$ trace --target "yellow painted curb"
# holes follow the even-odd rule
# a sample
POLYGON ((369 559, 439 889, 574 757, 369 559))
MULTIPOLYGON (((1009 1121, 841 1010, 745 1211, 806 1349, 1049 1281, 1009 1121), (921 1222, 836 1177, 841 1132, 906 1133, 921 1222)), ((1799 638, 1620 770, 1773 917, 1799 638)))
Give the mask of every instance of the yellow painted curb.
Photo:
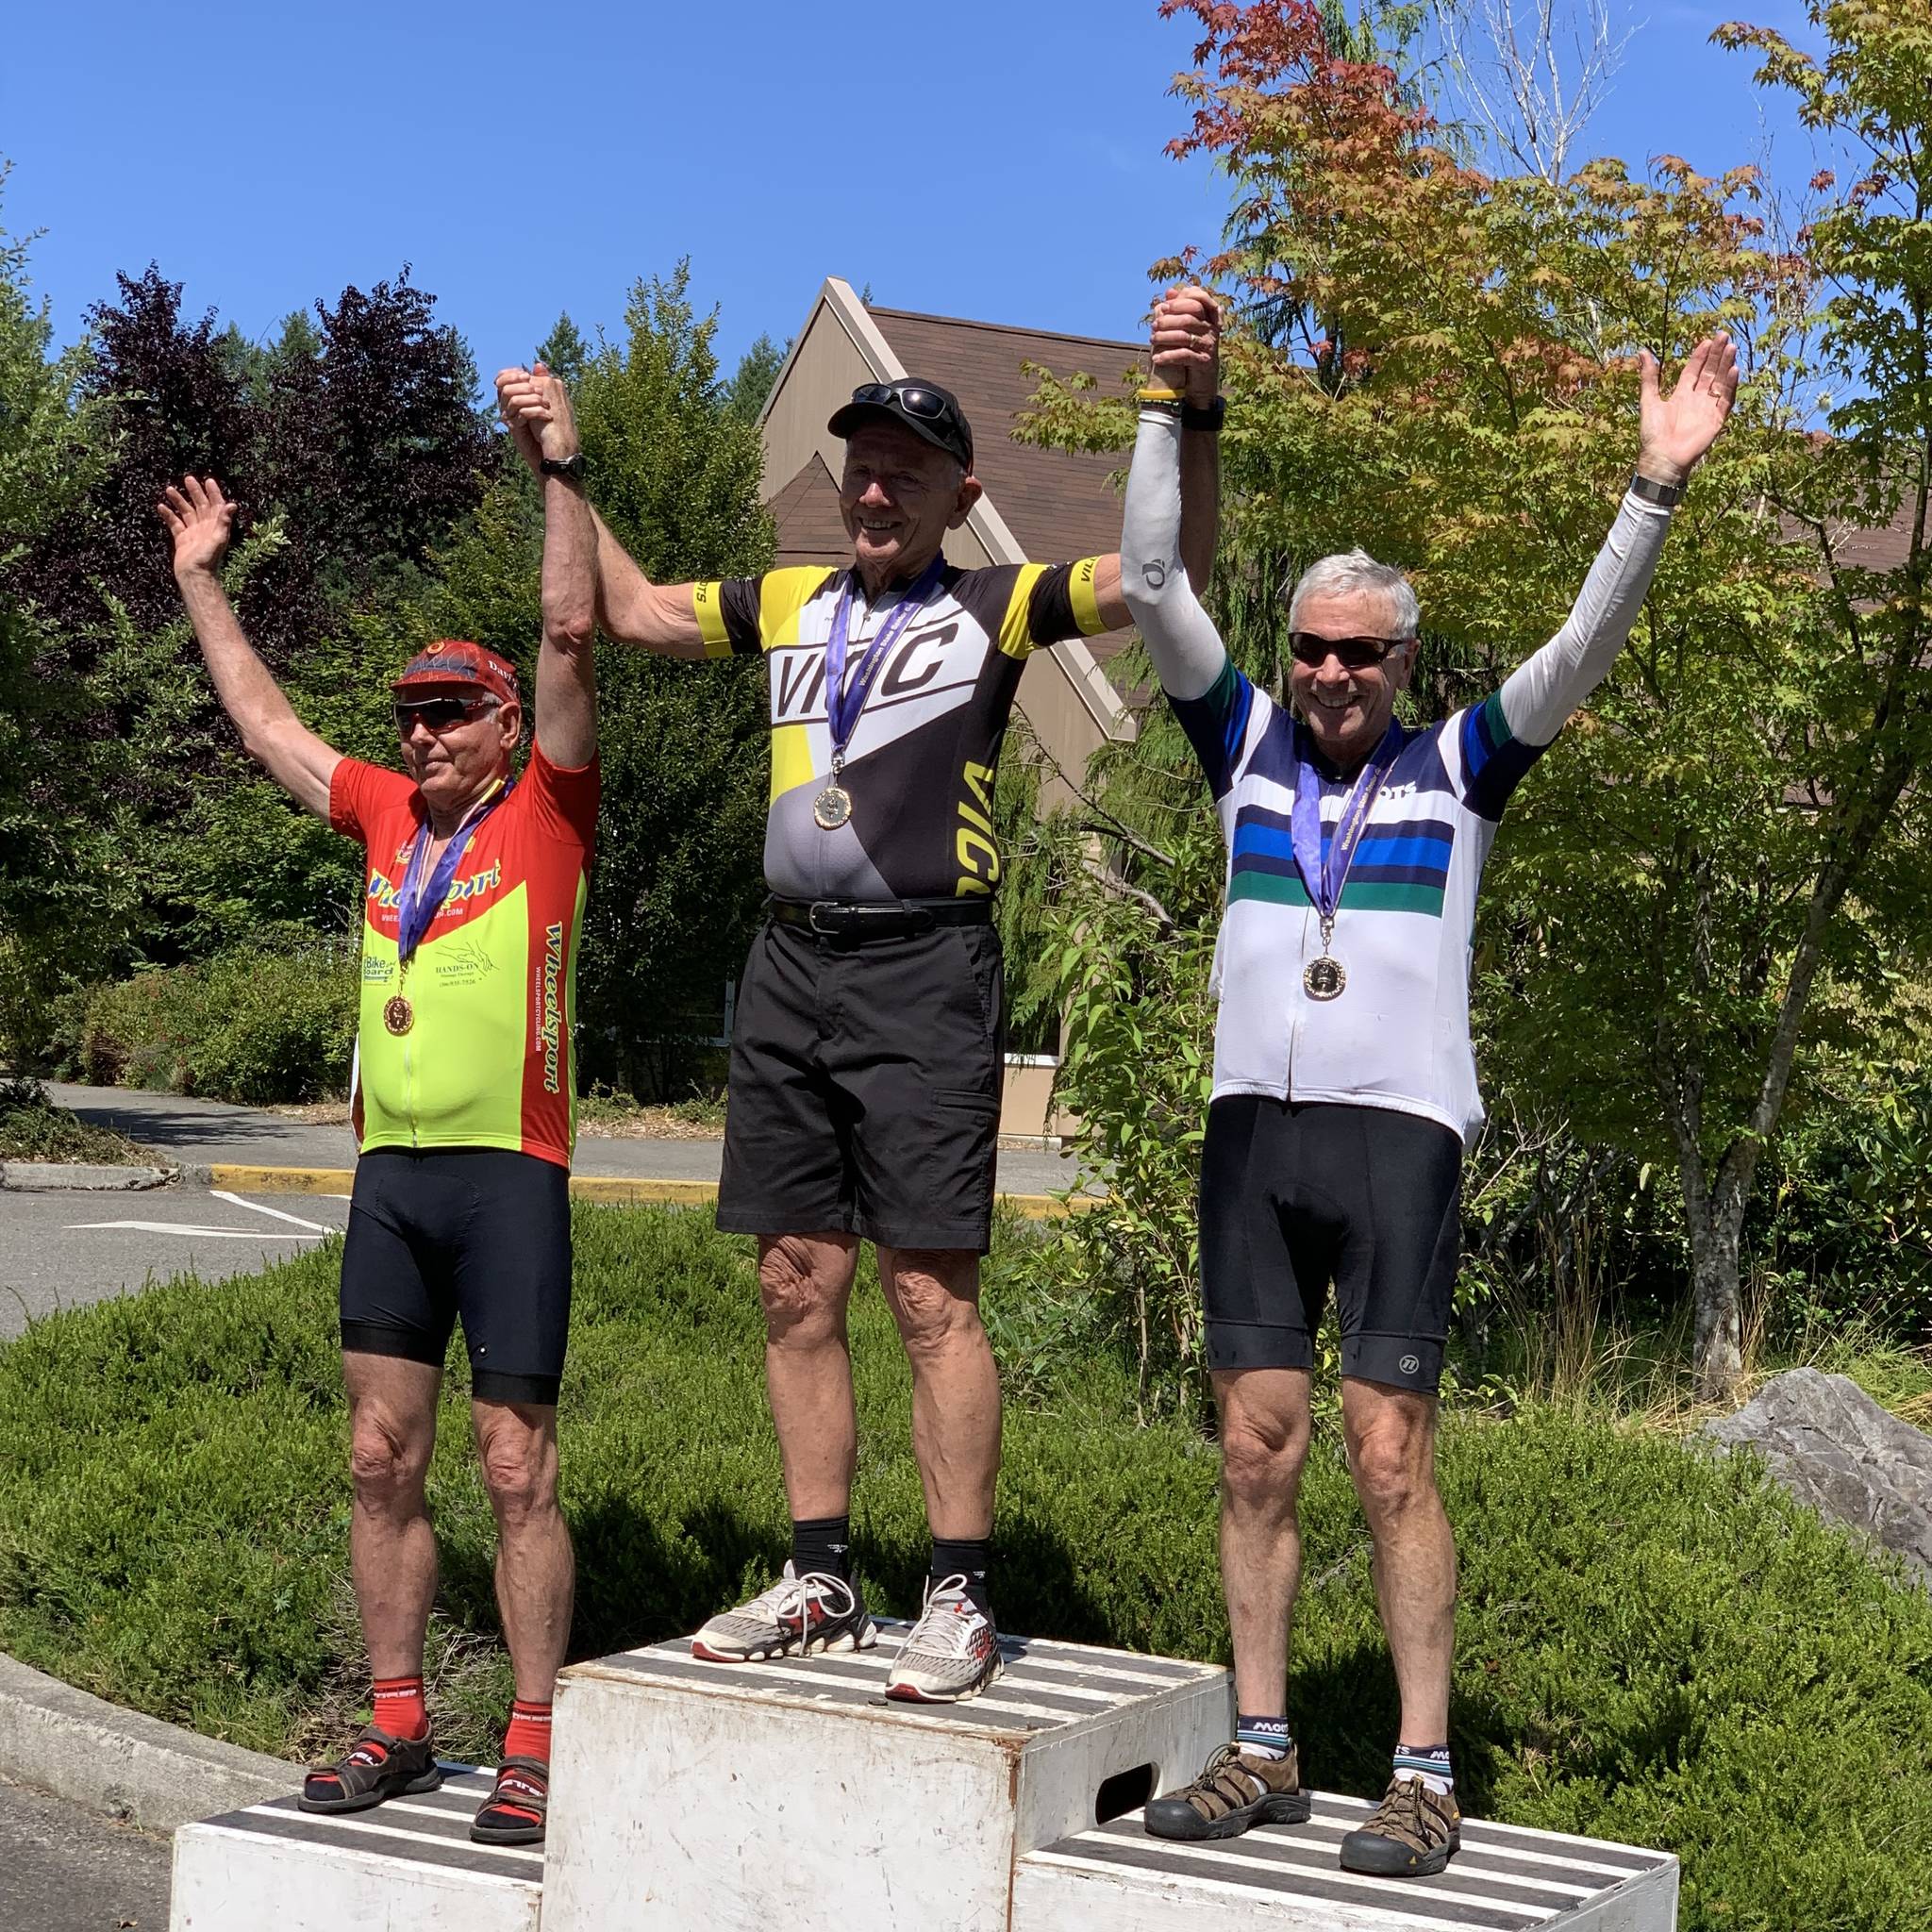
POLYGON ((232 1191, 260 1193, 348 1194, 352 1191, 354 1175, 353 1169, 316 1169, 275 1167, 242 1164, 213 1164, 208 1170, 210 1186, 232 1191))
MULTIPOLYGON (((232 1191, 252 1193, 349 1194, 353 1188, 353 1169, 311 1169, 217 1163, 208 1169, 211 1186, 232 1191)), ((708 1205, 716 1200, 717 1184, 703 1181, 594 1175, 573 1175, 569 1191, 576 1198, 599 1202, 693 1206, 708 1205)), ((1039 1220, 1091 1210, 1099 1197, 1079 1196, 1067 1203, 1051 1194, 1001 1193, 997 1202, 1024 1218, 1039 1220)))

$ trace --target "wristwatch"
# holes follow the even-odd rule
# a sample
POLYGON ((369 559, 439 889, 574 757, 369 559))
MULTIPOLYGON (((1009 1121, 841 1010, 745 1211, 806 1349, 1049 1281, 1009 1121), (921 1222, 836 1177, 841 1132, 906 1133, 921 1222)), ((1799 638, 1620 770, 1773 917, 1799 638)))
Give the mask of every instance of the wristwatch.
POLYGON ((1217 434, 1222 430, 1226 411, 1225 396, 1217 394, 1210 406, 1201 408, 1184 402, 1179 414, 1183 429, 1217 434))
POLYGON ((1643 501, 1661 508, 1673 508, 1681 500, 1684 486, 1665 484, 1647 477, 1639 473, 1633 475, 1628 491, 1643 501))
POLYGON ((588 467, 585 456, 581 451, 565 459, 542 458, 540 467, 541 475, 561 476, 580 485, 584 479, 588 467))

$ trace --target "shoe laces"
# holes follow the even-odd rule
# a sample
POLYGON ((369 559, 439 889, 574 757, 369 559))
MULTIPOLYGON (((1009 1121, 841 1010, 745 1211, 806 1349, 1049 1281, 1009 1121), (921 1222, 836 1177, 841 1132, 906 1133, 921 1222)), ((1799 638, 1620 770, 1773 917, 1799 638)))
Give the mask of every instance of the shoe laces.
POLYGON ((1367 1829, 1399 1834, 1404 1832, 1417 1842, 1426 1842, 1440 1832, 1432 1832, 1425 1820, 1423 1794, 1425 1789, 1420 1777, 1412 1775, 1401 1775, 1394 1778, 1368 1823, 1367 1829))
POLYGON ((969 1657, 980 1627, 991 1628, 991 1620, 967 1595, 967 1578, 961 1573, 929 1584, 923 1614, 907 1640, 906 1649, 961 1658, 969 1657))
POLYGON ((794 1617, 802 1624, 807 1620, 814 1598, 825 1614, 835 1617, 850 1615, 858 1602, 854 1586, 830 1573, 810 1572, 798 1575, 789 1558, 779 1580, 745 1606, 744 1614, 760 1613, 780 1624, 794 1617))
POLYGON ((1232 1774, 1244 1780, 1257 1796, 1265 1789, 1262 1782, 1242 1760, 1239 1740, 1231 1740, 1217 1747, 1197 1777, 1178 1795, 1185 1799, 1198 1793, 1214 1795, 1226 1802, 1228 1792, 1220 1788, 1220 1780, 1232 1774))

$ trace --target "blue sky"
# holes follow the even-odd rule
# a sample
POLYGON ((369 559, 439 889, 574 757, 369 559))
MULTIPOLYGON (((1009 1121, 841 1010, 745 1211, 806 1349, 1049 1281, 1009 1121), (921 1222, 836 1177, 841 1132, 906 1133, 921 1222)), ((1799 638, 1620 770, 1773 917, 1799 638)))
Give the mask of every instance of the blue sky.
MULTIPOLYGON (((864 7, 830 0, 748 0, 712 8, 585 0, 573 11, 417 0, 203 4, 193 8, 84 3, 23 9, 9 23, 0 76, 0 154, 16 163, 0 219, 14 233, 43 227, 30 264, 63 342, 77 334, 85 307, 152 258, 202 307, 261 337, 292 307, 393 274, 405 260, 469 339, 484 372, 525 355, 564 308, 586 329, 618 326, 629 284, 690 254, 699 302, 718 304, 727 361, 761 330, 789 336, 825 273, 841 274, 885 304, 1088 334, 1132 335, 1147 300, 1146 265, 1188 242, 1213 243, 1226 205, 1224 186, 1207 165, 1176 166, 1160 150, 1183 121, 1166 88, 1192 44, 1186 23, 1159 21, 1153 0, 1010 0, 864 7)), ((1711 170, 1756 154, 1769 127, 1778 174, 1801 185, 1812 164, 1781 103, 1765 125, 1745 60, 1705 44, 1719 21, 1738 15, 1803 33, 1798 0, 1737 0, 1713 8, 1641 2, 1623 13, 1639 30, 1588 146, 1635 158, 1670 150, 1711 170)))

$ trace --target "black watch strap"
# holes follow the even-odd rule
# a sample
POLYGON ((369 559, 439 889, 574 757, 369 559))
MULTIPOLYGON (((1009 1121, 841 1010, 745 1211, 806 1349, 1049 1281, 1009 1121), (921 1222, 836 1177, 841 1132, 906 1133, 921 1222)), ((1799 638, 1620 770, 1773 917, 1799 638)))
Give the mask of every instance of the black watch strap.
POLYGON ((1643 501, 1661 508, 1674 508, 1680 500, 1683 493, 1683 486, 1664 484, 1639 474, 1633 474, 1628 491, 1643 501))
POLYGON ((1184 429, 1218 434, 1223 428, 1226 411, 1226 398, 1218 394, 1207 408, 1196 408, 1184 402, 1180 411, 1180 420, 1184 429))
POLYGON ((588 467, 586 458, 581 451, 564 459, 542 458, 540 467, 541 475, 562 476, 579 484, 583 481, 588 467))

